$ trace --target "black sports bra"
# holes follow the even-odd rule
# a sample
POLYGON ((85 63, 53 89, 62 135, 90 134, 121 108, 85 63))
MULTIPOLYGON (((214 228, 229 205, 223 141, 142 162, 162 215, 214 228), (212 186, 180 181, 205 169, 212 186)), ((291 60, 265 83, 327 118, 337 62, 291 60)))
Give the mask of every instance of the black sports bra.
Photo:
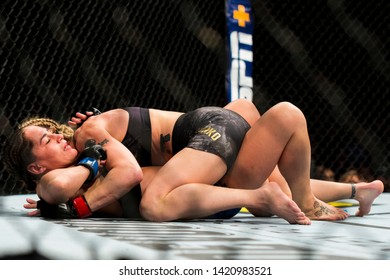
POLYGON ((126 110, 129 114, 129 119, 128 128, 125 136, 122 142, 133 154, 141 167, 144 166, 151 166, 152 161, 151 158, 151 141, 152 143, 151 134, 151 124, 150 120, 149 109, 137 107, 127 107, 122 109, 126 110))

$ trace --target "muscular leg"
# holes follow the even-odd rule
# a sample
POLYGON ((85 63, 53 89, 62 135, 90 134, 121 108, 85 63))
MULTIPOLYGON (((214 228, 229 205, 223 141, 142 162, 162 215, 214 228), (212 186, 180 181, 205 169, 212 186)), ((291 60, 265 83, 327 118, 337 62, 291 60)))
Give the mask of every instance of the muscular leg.
MULTIPOLYGON (((352 189, 350 184, 341 183, 330 181, 311 179, 310 184, 315 197, 325 202, 329 202, 343 199, 347 199, 351 197, 351 191, 352 189)), ((355 198, 359 203, 360 207, 356 215, 361 216, 368 214, 371 208, 373 202, 383 191, 383 182, 378 180, 366 183, 360 183, 356 184, 356 194, 355 198)), ((239 99, 230 103, 225 107, 238 113, 244 117, 252 126, 261 117, 255 105, 250 101, 243 99, 239 99)), ((292 197, 291 191, 286 181, 280 173, 280 172, 276 165, 275 169, 269 177, 269 181, 277 182, 284 192, 290 197, 292 197)), ((270 216, 271 214, 263 211, 263 209, 258 208, 254 209, 248 209, 254 214, 260 216, 270 216)), ((245 186, 237 186, 241 188, 245 186)))
POLYGON ((355 193, 352 197, 352 185, 349 183, 341 183, 337 182, 327 181, 312 179, 311 184, 313 191, 314 195, 323 201, 328 202, 345 199, 356 199, 359 203, 359 209, 356 213, 357 216, 363 216, 369 213, 373 202, 383 191, 384 187, 383 182, 377 180, 370 182, 361 182, 355 184, 355 193))
MULTIPOLYGON (((355 194, 352 198, 352 185, 349 183, 345 183, 315 179, 311 179, 310 183, 314 196, 325 202, 330 202, 345 199, 356 199, 359 203, 359 209, 356 213, 356 216, 363 216, 369 213, 374 200, 383 192, 384 186, 383 181, 377 180, 370 182, 361 182, 355 184, 355 194)), ((291 193, 287 183, 278 170, 277 167, 269 178, 269 181, 273 181, 279 184, 287 195, 291 193)))
MULTIPOLYGON (((383 181, 377 180, 370 182, 361 182, 355 184, 355 193, 352 197, 352 185, 349 183, 344 183, 332 181, 328 181, 315 179, 311 179, 310 184, 315 197, 325 202, 330 202, 345 199, 356 199, 359 203, 359 208, 355 216, 363 216, 368 214, 375 199, 383 192, 384 186, 383 181)), ((279 184, 287 195, 290 195, 290 191, 287 183, 276 167, 273 173, 269 178, 269 181, 273 181, 279 184)), ((265 213, 259 212, 263 215, 265 213)))
POLYGON ((348 215, 343 211, 327 204, 319 200, 313 195, 310 184, 310 143, 307 131, 306 121, 301 111, 290 103, 283 102, 276 105, 266 112, 252 127, 248 132, 241 147, 240 152, 234 165, 225 179, 228 186, 233 187, 245 186, 245 188, 255 188, 261 182, 265 182, 277 164, 291 189, 293 199, 307 216, 312 219, 330 220, 345 219, 348 215))
POLYGON ((176 155, 155 174, 152 180, 145 179, 141 184, 143 192, 143 197, 141 203, 141 213, 146 219, 156 221, 169 221, 178 219, 199 218, 207 216, 215 213, 221 211, 244 206, 253 207, 259 205, 263 208, 278 214, 282 218, 286 219, 289 223, 310 224, 310 221, 294 202, 289 198, 277 187, 276 183, 271 183, 259 188, 252 190, 232 189, 221 187, 211 186, 226 172, 226 166, 220 157, 215 155, 187 148, 185 148, 176 155))

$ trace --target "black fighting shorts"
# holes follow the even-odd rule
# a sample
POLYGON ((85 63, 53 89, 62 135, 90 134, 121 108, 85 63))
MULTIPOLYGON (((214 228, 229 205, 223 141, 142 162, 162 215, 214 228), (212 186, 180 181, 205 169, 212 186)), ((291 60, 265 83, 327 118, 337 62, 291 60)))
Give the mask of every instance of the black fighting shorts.
POLYGON ((220 156, 225 162, 228 169, 232 166, 236 158, 243 140, 247 131, 249 130, 250 126, 242 116, 230 110, 218 107, 203 107, 180 116, 175 124, 172 137, 172 142, 173 154, 175 154, 184 148, 187 147, 202 151, 208 152, 220 156))

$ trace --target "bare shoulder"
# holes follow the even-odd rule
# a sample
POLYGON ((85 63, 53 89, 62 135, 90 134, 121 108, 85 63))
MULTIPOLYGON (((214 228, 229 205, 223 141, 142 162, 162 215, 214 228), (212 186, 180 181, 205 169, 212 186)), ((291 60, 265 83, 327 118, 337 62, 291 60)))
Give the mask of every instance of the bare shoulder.
POLYGON ((119 141, 123 140, 125 134, 127 130, 129 118, 128 114, 125 110, 121 109, 114 109, 105 112, 99 115, 93 116, 88 119, 83 126, 85 126, 83 129, 83 134, 90 135, 97 135, 95 134, 106 132, 119 141))
POLYGON ((113 110, 106 111, 101 114, 95 116, 91 116, 86 123, 90 122, 90 125, 103 125, 103 124, 117 121, 121 121, 124 119, 128 119, 128 114, 125 110, 121 109, 111 109, 113 110))
POLYGON ((126 132, 127 128, 128 116, 126 121, 126 111, 119 109, 115 109, 103 113, 99 115, 89 117, 83 124, 81 127, 76 130, 74 136, 76 147, 79 150, 81 150, 91 143, 102 143, 110 139, 115 139, 121 142, 126 132))

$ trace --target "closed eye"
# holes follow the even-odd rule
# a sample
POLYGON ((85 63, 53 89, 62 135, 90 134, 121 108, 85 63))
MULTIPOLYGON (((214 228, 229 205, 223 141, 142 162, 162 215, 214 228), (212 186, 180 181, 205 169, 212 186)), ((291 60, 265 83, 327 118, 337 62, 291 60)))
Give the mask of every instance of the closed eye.
POLYGON ((41 145, 44 144, 46 145, 50 143, 51 140, 50 137, 47 136, 49 135, 48 132, 50 131, 45 131, 42 136, 40 140, 41 145))

